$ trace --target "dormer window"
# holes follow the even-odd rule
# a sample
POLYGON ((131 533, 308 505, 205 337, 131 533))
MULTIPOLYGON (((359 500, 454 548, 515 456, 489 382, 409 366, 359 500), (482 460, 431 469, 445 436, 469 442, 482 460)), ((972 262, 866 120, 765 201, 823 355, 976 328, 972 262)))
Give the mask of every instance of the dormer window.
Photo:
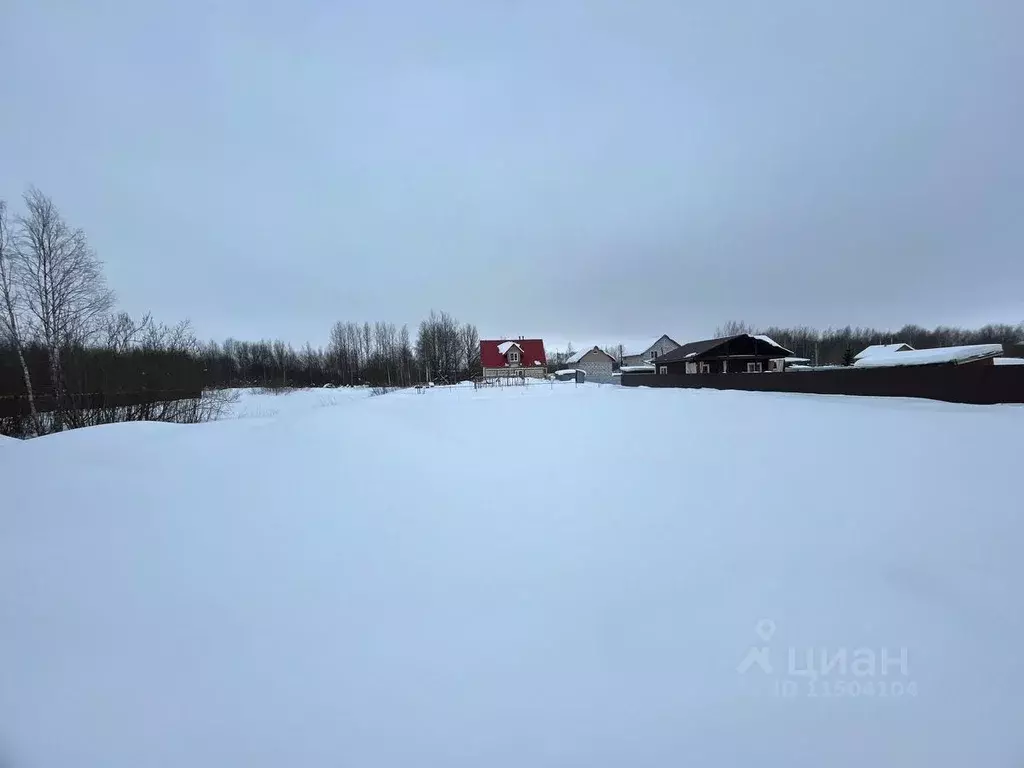
POLYGON ((509 351, 507 356, 509 363, 520 363, 520 352, 514 349, 509 351))

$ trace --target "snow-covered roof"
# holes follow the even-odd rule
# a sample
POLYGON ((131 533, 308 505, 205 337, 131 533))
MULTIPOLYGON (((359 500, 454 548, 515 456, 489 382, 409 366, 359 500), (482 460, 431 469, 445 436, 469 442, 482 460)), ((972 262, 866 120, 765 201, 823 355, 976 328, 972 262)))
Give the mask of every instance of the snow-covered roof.
POLYGON ((566 375, 580 373, 586 373, 578 369, 568 368, 556 370, 554 375, 566 375))
POLYGON ((997 357, 992 361, 996 365, 1006 366, 1013 365, 1024 365, 1024 358, 997 357))
POLYGON ((498 345, 498 350, 501 355, 506 355, 511 348, 515 347, 521 350, 522 349, 519 344, 513 341, 505 341, 498 345))
POLYGON ((986 344, 935 348, 895 352, 888 354, 873 354, 858 360, 854 363, 854 367, 884 367, 949 363, 962 363, 1003 355, 1003 348, 1001 344, 986 344))
POLYGON ((580 362, 586 355, 596 351, 606 355, 608 357, 613 360, 612 356, 602 350, 597 345, 583 350, 581 350, 565 360, 565 364, 573 365, 580 362))
POLYGON ((811 359, 802 357, 797 357, 789 356, 791 357, 777 358, 782 360, 788 364, 798 364, 809 363, 811 359))
POLYGON ((853 360, 859 360, 865 357, 880 355, 886 355, 906 351, 914 351, 914 348, 908 344, 900 342, 901 343, 870 345, 857 354, 853 360))
POLYGON ((683 357, 688 358, 695 356, 698 353, 694 352, 689 352, 683 357))
POLYGON ((779 348, 785 350, 785 348, 766 335, 760 334, 762 335, 753 335, 753 338, 757 339, 779 348))
POLYGON ((627 365, 621 366, 619 370, 626 373, 633 373, 654 372, 657 367, 653 364, 648 365, 627 365))

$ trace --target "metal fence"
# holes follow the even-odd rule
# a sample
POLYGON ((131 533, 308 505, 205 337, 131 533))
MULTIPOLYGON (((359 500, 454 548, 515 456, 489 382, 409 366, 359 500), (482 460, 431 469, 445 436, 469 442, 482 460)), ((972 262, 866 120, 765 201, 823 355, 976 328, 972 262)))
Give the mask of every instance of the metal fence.
POLYGON ((997 366, 982 362, 957 365, 946 364, 881 368, 845 368, 816 371, 799 371, 779 373, 721 373, 664 375, 624 373, 621 378, 622 386, 730 390, 868 396, 922 398, 967 404, 1024 403, 1024 366, 997 366))

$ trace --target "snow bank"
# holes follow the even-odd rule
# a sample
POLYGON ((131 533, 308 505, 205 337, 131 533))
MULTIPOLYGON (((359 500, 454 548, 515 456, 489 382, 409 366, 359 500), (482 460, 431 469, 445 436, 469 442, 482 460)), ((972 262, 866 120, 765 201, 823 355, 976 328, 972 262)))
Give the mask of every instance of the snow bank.
POLYGON ((993 360, 994 365, 1004 366, 1011 365, 1024 365, 1024 358, 1018 358, 998 357, 993 360))
POLYGON ((1003 354, 1003 346, 999 344, 986 344, 935 348, 931 349, 910 350, 885 354, 872 354, 857 360, 854 364, 855 367, 885 367, 947 363, 962 363, 1003 354))
POLYGON ((1019 494, 1005 478, 1017 476, 1024 408, 714 391, 539 386, 403 392, 263 419, 239 419, 194 426, 123 424, 42 438, 3 452, 0 525, 0 762, 15 768, 439 766, 865 766, 1016 766, 1024 755, 1020 725, 1022 536, 1019 494), (642 439, 624 440, 619 425, 646 425, 642 439))

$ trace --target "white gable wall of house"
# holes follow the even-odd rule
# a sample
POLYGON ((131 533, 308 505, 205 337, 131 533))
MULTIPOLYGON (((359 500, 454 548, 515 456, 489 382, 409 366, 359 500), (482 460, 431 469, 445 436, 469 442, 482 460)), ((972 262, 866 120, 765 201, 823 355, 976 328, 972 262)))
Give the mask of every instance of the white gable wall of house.
POLYGON ((678 348, 680 346, 666 335, 665 334, 640 354, 624 356, 623 361, 623 365, 644 365, 649 361, 666 354, 678 348))
POLYGON ((655 359, 676 349, 679 345, 667 336, 664 336, 643 352, 647 359, 655 359))

